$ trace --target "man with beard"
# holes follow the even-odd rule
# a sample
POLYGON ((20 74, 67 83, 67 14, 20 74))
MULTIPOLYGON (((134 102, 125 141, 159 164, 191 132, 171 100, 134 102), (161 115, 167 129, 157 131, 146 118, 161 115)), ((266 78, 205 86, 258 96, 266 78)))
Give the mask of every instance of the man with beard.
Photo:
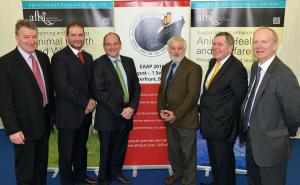
POLYGON ((196 129, 199 128, 199 118, 197 110, 197 104, 200 93, 202 73, 202 68, 198 65, 185 57, 186 43, 182 37, 174 36, 167 43, 168 51, 171 59, 172 60, 162 67, 161 82, 158 93, 158 112, 165 125, 168 145, 168 157, 174 174, 164 179, 164 184, 169 185, 173 184, 180 180, 181 180, 183 185, 196 185, 196 129))
POLYGON ((55 120, 58 130, 59 167, 60 180, 62 185, 73 185, 77 182, 84 182, 88 184, 94 184, 97 182, 86 175, 87 163, 87 150, 86 145, 90 126, 92 122, 92 113, 96 105, 95 101, 92 94, 91 81, 92 62, 93 62, 92 56, 88 53, 82 50, 85 39, 84 27, 79 23, 73 22, 68 25, 66 31, 66 40, 68 45, 63 49, 52 56, 52 63, 55 92, 56 92, 55 103, 56 108, 55 115, 55 120))

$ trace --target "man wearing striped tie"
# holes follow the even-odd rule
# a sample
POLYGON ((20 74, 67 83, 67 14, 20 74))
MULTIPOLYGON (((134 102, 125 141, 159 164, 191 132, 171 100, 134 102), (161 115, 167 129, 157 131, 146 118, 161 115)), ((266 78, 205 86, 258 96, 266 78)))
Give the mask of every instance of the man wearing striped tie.
POLYGON ((200 115, 200 131, 207 142, 209 157, 215 182, 208 184, 219 185, 235 185, 235 159, 233 151, 234 143, 238 133, 239 127, 240 111, 242 103, 246 95, 247 89, 247 71, 243 65, 232 53, 234 49, 234 39, 232 35, 226 32, 220 32, 214 36, 212 47, 212 53, 213 57, 210 61, 208 70, 206 74, 203 86, 203 92, 201 96, 199 109, 200 115))

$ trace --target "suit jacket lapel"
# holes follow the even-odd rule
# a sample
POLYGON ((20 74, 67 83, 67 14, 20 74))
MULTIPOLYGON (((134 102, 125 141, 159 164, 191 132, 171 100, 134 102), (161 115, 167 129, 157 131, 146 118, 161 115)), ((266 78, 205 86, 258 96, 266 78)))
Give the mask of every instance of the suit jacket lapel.
POLYGON ((163 88, 163 92, 165 95, 166 85, 166 81, 168 70, 170 66, 171 62, 168 62, 165 66, 164 65, 162 69, 161 82, 161 87, 163 88))
POLYGON ((210 89, 213 85, 214 86, 215 83, 225 74, 228 69, 229 71, 231 64, 232 66, 233 61, 232 56, 232 54, 227 60, 221 67, 216 75, 213 79, 210 85, 210 89))
POLYGON ((248 91, 246 96, 242 105, 241 112, 243 116, 244 114, 244 112, 246 104, 248 100, 249 94, 251 93, 251 89, 254 82, 255 77, 258 65, 258 63, 256 62, 252 64, 250 77, 250 81, 248 87, 248 91))
POLYGON ((131 86, 132 84, 128 82, 132 82, 128 79, 130 79, 130 75, 132 71, 131 72, 128 64, 128 62, 126 62, 124 57, 120 56, 122 65, 126 74, 127 80, 128 92, 130 96, 129 88, 130 90, 131 88, 131 86))
POLYGON ((179 64, 179 65, 176 70, 172 78, 169 83, 170 86, 174 80, 178 77, 179 77, 182 72, 183 72, 185 67, 187 63, 187 61, 185 57, 183 59, 179 64))
MULTIPOLYGON (((228 69, 229 71, 231 64, 232 66, 233 60, 233 55, 231 55, 227 60, 221 67, 211 82, 209 88, 207 90, 211 89, 221 77, 225 74, 228 69)), ((210 71, 206 74, 208 75, 212 69, 213 69, 214 65, 212 65, 210 71)), ((204 85, 205 90, 206 89, 205 85, 206 81, 205 81, 204 85)), ((216 63, 215 61, 214 64, 216 63)), ((205 77, 207 78, 207 76, 205 77)), ((206 80, 208 79, 205 79, 206 80)))
POLYGON ((257 93, 255 97, 254 104, 253 102, 252 110, 254 109, 258 101, 263 94, 263 93, 269 82, 271 78, 272 73, 274 69, 277 64, 277 60, 276 59, 278 58, 275 58, 268 68, 264 75, 264 76, 259 87, 258 88, 257 93))
POLYGON ((72 61, 76 67, 77 68, 79 69, 84 77, 87 77, 86 72, 85 73, 84 68, 79 59, 73 52, 69 46, 65 46, 68 48, 66 48, 67 50, 67 55, 70 59, 71 63, 72 61))
POLYGON ((88 56, 87 58, 88 54, 87 53, 83 51, 82 54, 83 52, 83 56, 85 63, 84 62, 84 67, 85 67, 87 71, 86 76, 87 74, 88 79, 90 79, 90 65, 91 65, 88 56))
MULTIPOLYGON (((113 79, 114 77, 113 81, 117 83, 118 83, 119 89, 120 87, 119 91, 120 90, 123 92, 121 83, 115 68, 110 59, 106 54, 106 59, 107 65, 109 69, 111 72, 113 79)), ((122 64, 123 66, 123 63, 122 64)))
POLYGON ((208 76, 213 68, 216 62, 216 60, 212 59, 209 63, 209 67, 206 73, 205 78, 203 84, 203 92, 206 92, 206 86, 205 86, 208 76))
POLYGON ((26 75, 31 81, 34 87, 38 89, 39 89, 39 87, 32 71, 30 67, 27 63, 26 61, 18 50, 17 48, 15 51, 16 53, 18 65, 22 68, 26 75))

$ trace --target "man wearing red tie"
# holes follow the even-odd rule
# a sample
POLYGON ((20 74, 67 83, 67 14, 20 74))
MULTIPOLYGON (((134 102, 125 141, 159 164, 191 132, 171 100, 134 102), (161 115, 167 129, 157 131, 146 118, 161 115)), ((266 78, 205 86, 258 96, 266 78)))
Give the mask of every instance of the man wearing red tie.
POLYGON ((36 25, 28 20, 20 20, 16 23, 15 32, 15 37, 18 45, 17 48, 0 58, 0 115, 3 121, 4 126, 10 140, 13 144, 15 153, 15 163, 16 181, 18 185, 42 185, 46 184, 46 180, 48 156, 48 142, 50 130, 53 118, 52 114, 53 110, 53 90, 51 81, 50 66, 50 62, 47 55, 37 50, 38 42, 38 31, 36 25))
POLYGON ((66 31, 66 36, 67 46, 52 57, 52 61, 54 84, 56 94, 55 101, 56 110, 55 115, 56 120, 55 120, 58 130, 59 167, 60 180, 62 185, 72 185, 78 182, 83 182, 89 184, 93 184, 97 183, 86 175, 87 161, 87 151, 86 144, 87 142, 89 129, 92 122, 92 113, 96 104, 92 94, 91 84, 92 56, 88 53, 82 50, 85 38, 84 27, 79 23, 72 22, 68 25, 66 31))

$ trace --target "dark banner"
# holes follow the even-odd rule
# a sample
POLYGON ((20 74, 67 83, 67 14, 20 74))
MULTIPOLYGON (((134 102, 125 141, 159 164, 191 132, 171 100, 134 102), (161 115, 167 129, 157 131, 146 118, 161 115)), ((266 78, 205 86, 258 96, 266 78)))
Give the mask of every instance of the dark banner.
POLYGON ((262 26, 273 27, 283 27, 284 23, 284 18, 285 8, 202 8, 197 9, 191 9, 191 17, 193 18, 191 22, 191 27, 258 27, 262 26))
POLYGON ((66 27, 69 23, 74 21, 83 23, 85 27, 113 27, 113 9, 23 9, 24 18, 28 19, 36 23, 38 27, 66 27))

